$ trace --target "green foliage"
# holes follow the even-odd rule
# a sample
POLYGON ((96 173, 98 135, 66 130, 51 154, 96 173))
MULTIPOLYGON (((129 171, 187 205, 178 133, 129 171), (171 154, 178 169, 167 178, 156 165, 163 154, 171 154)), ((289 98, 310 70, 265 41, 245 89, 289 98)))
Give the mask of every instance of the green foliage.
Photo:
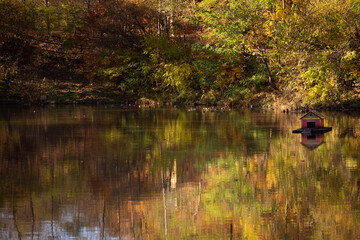
POLYGON ((61 11, 60 13, 57 7, 51 5, 49 6, 43 6, 43 5, 38 7, 37 12, 38 10, 37 28, 41 31, 45 31, 50 32, 54 30, 60 30, 60 29, 62 22, 61 11))
POLYGON ((0 36, 3 38, 0 41, 5 40, 5 36, 10 36, 17 35, 22 36, 26 33, 35 28, 36 18, 37 14, 33 5, 31 4, 25 4, 21 1, 11 0, 0 0, 0 36))
POLYGON ((195 69, 187 53, 186 47, 174 41, 170 40, 165 36, 153 36, 146 39, 144 43, 145 47, 146 47, 145 52, 149 57, 153 69, 156 69, 153 76, 156 82, 156 86, 155 90, 159 92, 166 98, 166 95, 174 95, 176 101, 180 102, 191 90, 194 86, 195 82, 194 79, 195 73, 195 69))
POLYGON ((266 83, 267 76, 263 65, 259 64, 256 56, 250 55, 243 52, 235 54, 228 51, 216 51, 215 47, 209 45, 203 46, 198 44, 193 46, 193 52, 196 53, 193 63, 197 70, 197 80, 201 90, 202 91, 201 100, 204 104, 215 104, 219 101, 235 104, 241 104, 253 97, 254 91, 262 91, 267 84, 266 83))
POLYGON ((266 71, 263 72, 267 75, 256 75, 252 82, 257 83, 264 82, 256 78, 260 76, 264 76, 264 80, 268 80, 271 87, 276 88, 272 71, 271 60, 272 53, 268 51, 273 46, 273 29, 274 22, 270 13, 274 7, 273 1, 248 1, 250 0, 239 1, 215 2, 210 0, 201 2, 198 9, 198 15, 207 31, 207 36, 212 42, 212 47, 215 51, 214 52, 230 59, 236 56, 251 56, 258 59, 256 66, 260 63, 264 65, 266 71))
POLYGON ((59 103, 74 103, 78 98, 77 94, 69 90, 70 91, 59 93, 53 96, 52 97, 53 100, 59 103))
POLYGON ((337 105, 346 102, 355 102, 360 99, 360 5, 359 1, 325 0, 314 1, 234 0, 226 1, 204 0, 199 2, 171 1, 165 6, 163 1, 156 8, 150 7, 154 2, 145 0, 138 3, 112 1, 96 3, 70 2, 38 4, 19 0, 0 0, 0 57, 9 61, 0 61, 2 67, 0 84, 2 89, 9 88, 11 81, 20 79, 24 76, 29 76, 29 82, 52 75, 61 78, 64 74, 56 74, 52 72, 69 66, 82 77, 69 75, 68 79, 82 79, 85 85, 96 80, 101 84, 114 87, 113 93, 139 98, 144 97, 155 100, 174 101, 178 103, 195 102, 214 104, 219 102, 246 103, 258 93, 276 90, 276 94, 291 98, 298 104, 337 105))
POLYGON ((184 94, 192 84, 192 80, 193 66, 188 63, 181 63, 173 64, 169 63, 164 65, 161 73, 163 78, 162 87, 166 89, 168 88, 173 89, 179 94, 184 94))
POLYGON ((68 34, 69 36, 73 36, 77 34, 77 29, 81 28, 83 25, 83 19, 84 9, 83 7, 72 2, 67 2, 62 4, 61 5, 61 9, 64 15, 65 21, 64 32, 68 34))
POLYGON ((338 105, 342 102, 346 102, 350 95, 356 98, 357 94, 356 80, 358 75, 359 63, 357 56, 359 47, 358 40, 358 33, 359 19, 357 16, 356 1, 353 1, 349 4, 342 1, 332 0, 334 1, 318 1, 315 5, 310 1, 299 2, 296 6, 288 10, 282 18, 276 25, 277 33, 275 36, 274 46, 276 53, 279 57, 278 73, 284 87, 292 95, 298 95, 298 97, 304 104, 338 105))
POLYGON ((149 55, 153 62, 168 61, 178 61, 180 60, 188 57, 187 54, 185 46, 183 46, 175 41, 171 40, 165 36, 151 35, 153 36, 146 37, 144 40, 144 45, 145 49, 144 53, 149 55))
POLYGON ((304 83, 303 82, 304 90, 309 93, 305 99, 305 103, 309 104, 336 105, 340 99, 339 92, 339 81, 337 76, 334 70, 333 71, 334 67, 329 60, 329 56, 333 53, 330 51, 324 51, 324 53, 318 58, 316 62, 311 65, 302 76, 304 83))
POLYGON ((201 96, 200 101, 202 104, 209 105, 215 105, 217 103, 218 99, 216 91, 213 89, 211 89, 207 91, 204 90, 201 96))
POLYGON ((193 60, 193 64, 197 71, 197 76, 196 74, 197 81, 199 85, 202 89, 214 88, 218 87, 216 85, 216 81, 217 73, 220 72, 220 68, 218 59, 216 59, 216 57, 212 52, 208 50, 207 46, 206 45, 203 49, 202 46, 198 44, 194 44, 193 47, 193 52, 197 54, 195 58, 193 60))
POLYGON ((233 105, 240 105, 244 103, 247 99, 251 99, 252 95, 251 90, 247 88, 237 87, 239 88, 232 88, 225 92, 225 96, 229 103, 233 105))
POLYGON ((108 82, 115 83, 120 90, 127 93, 139 96, 139 97, 148 96, 152 94, 153 81, 152 80, 153 69, 149 66, 149 60, 143 55, 130 50, 118 50, 120 51, 115 51, 109 55, 103 57, 101 63, 101 67, 99 68, 98 75, 103 81, 108 82))

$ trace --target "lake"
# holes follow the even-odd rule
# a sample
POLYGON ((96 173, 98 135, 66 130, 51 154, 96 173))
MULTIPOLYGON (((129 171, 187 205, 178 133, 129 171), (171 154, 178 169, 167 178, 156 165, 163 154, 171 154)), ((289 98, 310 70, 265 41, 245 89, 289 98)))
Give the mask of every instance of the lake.
POLYGON ((190 112, 180 109, 122 109, 116 106, 56 106, 19 108, 1 106, 0 111, 0 239, 360 239, 360 117, 331 112, 321 112, 326 116, 325 125, 333 127, 332 131, 321 136, 305 138, 300 134, 293 134, 292 130, 299 128, 301 114, 270 110, 235 110, 223 113, 195 111, 190 112))

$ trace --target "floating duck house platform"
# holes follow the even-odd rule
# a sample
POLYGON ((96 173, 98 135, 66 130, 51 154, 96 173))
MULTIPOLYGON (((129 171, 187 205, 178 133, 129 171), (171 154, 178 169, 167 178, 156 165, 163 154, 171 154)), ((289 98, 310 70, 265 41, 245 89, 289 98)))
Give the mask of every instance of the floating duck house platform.
POLYGON ((301 127, 302 128, 291 131, 294 133, 300 133, 308 135, 319 134, 325 133, 331 131, 333 127, 324 127, 324 121, 325 117, 321 114, 314 110, 311 110, 301 117, 301 127))

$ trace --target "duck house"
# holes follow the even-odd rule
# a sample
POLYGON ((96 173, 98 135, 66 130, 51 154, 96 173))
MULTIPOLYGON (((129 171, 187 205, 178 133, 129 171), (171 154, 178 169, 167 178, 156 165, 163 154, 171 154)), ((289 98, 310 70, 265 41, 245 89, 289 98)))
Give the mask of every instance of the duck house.
POLYGON ((302 128, 291 131, 294 133, 301 133, 309 135, 312 134, 319 134, 327 132, 332 130, 332 128, 330 127, 325 127, 324 125, 324 121, 325 117, 321 114, 315 110, 311 110, 308 112, 300 118, 301 122, 301 127, 302 128))
POLYGON ((313 110, 308 112, 300 118, 301 120, 301 127, 304 128, 311 128, 320 127, 324 127, 324 121, 325 117, 316 111, 313 110))

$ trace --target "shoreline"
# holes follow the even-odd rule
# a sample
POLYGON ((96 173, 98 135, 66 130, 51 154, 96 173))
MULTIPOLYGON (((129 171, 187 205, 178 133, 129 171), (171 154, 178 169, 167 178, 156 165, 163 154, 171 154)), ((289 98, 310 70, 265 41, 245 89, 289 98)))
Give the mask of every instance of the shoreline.
POLYGON ((113 105, 123 109, 141 109, 170 108, 185 109, 190 112, 192 111, 213 112, 226 112, 234 110, 249 109, 249 110, 280 111, 284 113, 305 113, 310 110, 326 111, 330 111, 342 113, 360 113, 360 107, 355 107, 351 106, 345 107, 342 104, 329 106, 297 106, 289 104, 284 104, 280 101, 276 101, 263 103, 255 103, 252 100, 250 104, 235 104, 233 105, 224 103, 220 101, 215 104, 203 104, 198 102, 190 104, 178 104, 168 101, 156 101, 149 99, 125 100, 109 99, 109 101, 104 101, 101 99, 93 99, 90 101, 85 101, 59 102, 51 100, 49 101, 32 103, 20 101, 0 100, 0 106, 35 107, 58 106, 65 106, 69 105, 80 106, 113 105))

